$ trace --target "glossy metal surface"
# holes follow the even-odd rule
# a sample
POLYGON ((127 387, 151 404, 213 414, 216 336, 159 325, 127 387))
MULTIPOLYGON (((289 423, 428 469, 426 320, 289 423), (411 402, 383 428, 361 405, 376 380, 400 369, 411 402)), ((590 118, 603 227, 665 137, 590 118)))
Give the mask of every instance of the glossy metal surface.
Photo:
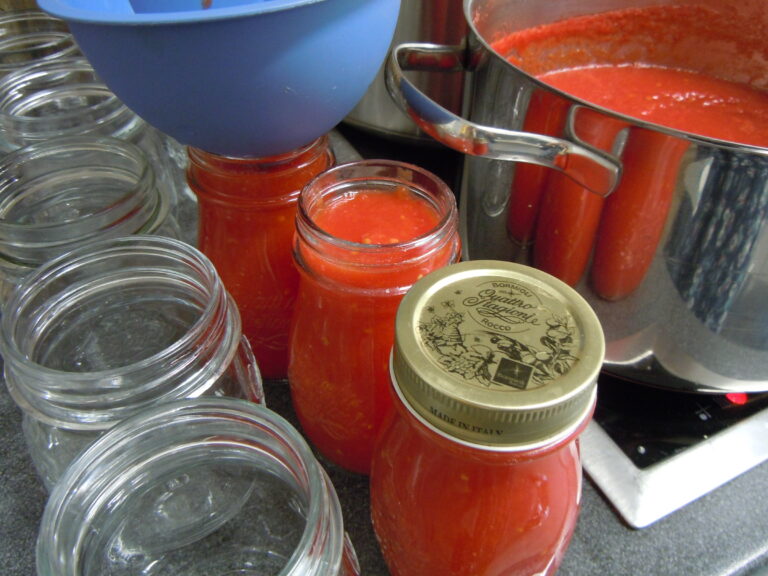
MULTIPOLYGON (((468 29, 462 12, 462 0, 409 0, 402 3, 392 43, 392 47, 407 42, 427 42, 445 45, 462 45, 468 29)), ((395 103, 387 90, 385 82, 385 68, 383 64, 375 79, 363 97, 345 119, 347 124, 381 135, 414 142, 434 144, 434 140, 424 133, 395 103)), ((416 73, 410 79, 423 91, 453 112, 460 112, 463 100, 464 76, 461 71, 440 74, 416 73)))
MULTIPOLYGON (((674 177, 674 196, 654 256, 641 284, 628 296, 616 302, 599 298, 585 278, 576 287, 596 309, 607 336, 606 368, 614 374, 657 386, 696 392, 742 391, 753 392, 768 390, 768 149, 719 141, 661 127, 607 111, 548 87, 495 53, 488 43, 510 32, 568 17, 626 7, 656 4, 647 0, 611 0, 540 2, 525 0, 464 0, 465 16, 471 28, 466 53, 457 54, 454 47, 421 44, 397 46, 388 62, 389 85, 394 97, 432 137, 466 154, 461 199, 462 226, 466 259, 492 258, 531 263, 531 244, 512 240, 508 228, 510 193, 523 165, 536 164, 558 169, 595 191, 610 191, 612 174, 618 176, 618 185, 630 178, 623 154, 634 138, 663 137, 681 149, 680 159, 659 153, 647 164, 633 167, 634 174, 659 170, 668 162, 674 177), (466 119, 455 115, 431 100, 406 78, 405 69, 426 69, 431 54, 432 66, 444 53, 455 53, 452 63, 472 73, 472 100, 466 119), (554 135, 526 133, 535 100, 548 99, 563 110, 565 119, 554 135), (623 124, 609 145, 595 146, 590 140, 589 129, 599 122, 623 124)), ((764 63, 768 55, 768 44, 760 39, 755 53, 742 54, 736 45, 717 45, 731 79, 755 78, 754 86, 765 89, 764 63)), ((704 5, 744 21, 747 33, 767 24, 768 14, 763 0, 715 2, 681 2, 704 5)))
POLYGON ((618 163, 602 152, 562 138, 497 127, 490 123, 486 124, 469 121, 432 101, 404 74, 404 70, 437 70, 442 73, 462 69, 464 52, 460 47, 446 47, 424 44, 405 44, 395 47, 388 62, 387 81, 393 88, 392 96, 425 133, 453 148, 466 154, 487 159, 532 163, 561 171, 582 185, 601 195, 610 194, 617 180, 620 170, 618 163), (584 172, 580 168, 579 159, 590 165, 592 170, 584 172))
POLYGON ((645 528, 758 465, 768 460, 768 446, 762 439, 768 426, 768 409, 763 411, 717 434, 701 444, 688 449, 684 454, 643 470, 635 466, 597 423, 591 423, 580 438, 584 468, 624 519, 634 528, 645 528))

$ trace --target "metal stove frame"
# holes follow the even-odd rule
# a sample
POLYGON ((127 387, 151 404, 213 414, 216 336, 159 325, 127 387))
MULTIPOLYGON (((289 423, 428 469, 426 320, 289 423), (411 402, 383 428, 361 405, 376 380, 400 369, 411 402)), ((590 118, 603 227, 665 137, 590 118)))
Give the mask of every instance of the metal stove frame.
POLYGON ((638 469, 596 421, 592 421, 580 438, 583 468, 625 521, 635 528, 646 527, 742 474, 768 459, 768 407, 711 436, 684 451, 643 469, 638 469))

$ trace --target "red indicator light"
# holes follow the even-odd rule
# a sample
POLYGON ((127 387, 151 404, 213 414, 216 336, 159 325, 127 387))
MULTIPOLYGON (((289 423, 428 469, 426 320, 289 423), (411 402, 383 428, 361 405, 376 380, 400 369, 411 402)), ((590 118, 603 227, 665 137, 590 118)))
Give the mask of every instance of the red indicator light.
POLYGON ((734 392, 732 393, 727 393, 725 396, 729 402, 735 405, 743 405, 747 403, 748 399, 748 395, 745 393, 740 393, 734 392))

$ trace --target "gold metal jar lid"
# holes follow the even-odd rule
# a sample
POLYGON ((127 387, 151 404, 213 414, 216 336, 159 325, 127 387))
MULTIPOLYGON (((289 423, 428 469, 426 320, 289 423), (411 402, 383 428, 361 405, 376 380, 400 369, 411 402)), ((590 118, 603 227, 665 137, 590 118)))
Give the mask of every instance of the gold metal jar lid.
POLYGON ((528 450, 553 443, 569 436, 591 415, 596 395, 597 379, 604 357, 605 345, 602 328, 592 308, 574 289, 550 275, 533 268, 502 261, 476 260, 447 266, 425 276, 408 291, 398 308, 392 370, 395 389, 410 410, 437 431, 461 442, 502 450, 528 450))

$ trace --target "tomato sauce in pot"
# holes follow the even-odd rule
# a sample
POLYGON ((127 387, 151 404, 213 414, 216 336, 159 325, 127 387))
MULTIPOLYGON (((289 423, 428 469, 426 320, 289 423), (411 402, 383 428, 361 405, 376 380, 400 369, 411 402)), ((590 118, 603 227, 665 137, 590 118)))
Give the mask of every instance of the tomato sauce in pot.
MULTIPOLYGON (((643 121, 700 136, 768 148, 768 92, 763 90, 765 66, 760 66, 760 48, 741 22, 723 21, 723 14, 701 6, 657 6, 616 11, 574 18, 515 32, 493 43, 493 48, 514 64, 550 86, 596 106, 643 121), (743 61, 723 61, 717 46, 723 42, 736 48, 743 61)), ((581 280, 591 261, 590 283, 597 294, 608 300, 619 300, 631 294, 643 280, 661 238, 687 144, 686 140, 660 131, 643 129, 641 124, 608 117, 586 109, 576 115, 573 124, 579 137, 609 152, 621 129, 630 131, 622 154, 623 176, 617 189, 606 199, 600 198, 566 178, 537 167, 519 166, 520 179, 513 188, 508 226, 510 236, 521 242, 533 241, 533 264, 574 286, 581 280), (523 186, 536 181, 536 188, 523 186)), ((547 128, 551 135, 560 136, 567 112, 552 113, 548 107, 549 118, 560 118, 547 128)), ((527 117, 525 129, 538 129, 527 117)))
POLYGON ((726 81, 692 71, 644 65, 601 65, 582 68, 567 69, 544 74, 539 77, 551 86, 605 108, 657 124, 703 136, 764 147, 768 146, 768 94, 743 84, 726 81))

